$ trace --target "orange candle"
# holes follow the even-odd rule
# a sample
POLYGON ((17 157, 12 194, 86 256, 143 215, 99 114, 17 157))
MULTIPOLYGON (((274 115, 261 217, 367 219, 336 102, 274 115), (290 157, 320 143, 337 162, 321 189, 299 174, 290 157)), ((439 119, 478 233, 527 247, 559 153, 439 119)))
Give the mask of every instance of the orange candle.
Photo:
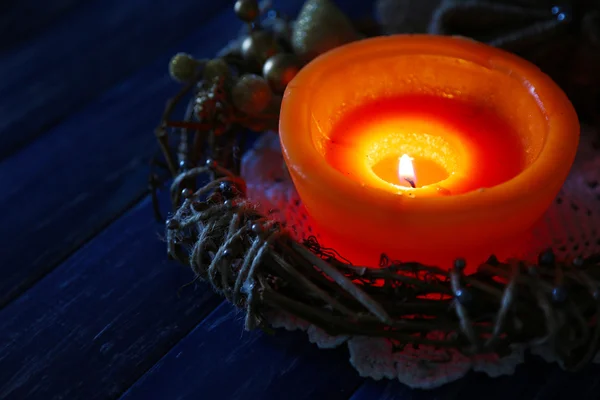
POLYGON ((382 252, 392 259, 449 265, 454 258, 462 257, 473 263, 481 261, 490 254, 508 255, 517 239, 530 228, 549 206, 565 180, 574 158, 579 138, 579 125, 575 111, 565 95, 546 75, 527 61, 500 50, 462 38, 416 35, 400 35, 369 39, 343 46, 318 57, 305 67, 287 87, 281 110, 280 135, 284 157, 294 183, 314 224, 323 237, 324 244, 332 247, 355 264, 376 266, 382 252))
MULTIPOLYGON (((515 131, 492 111, 474 104, 458 100, 428 95, 404 95, 399 97, 383 98, 368 102, 344 116, 333 128, 325 152, 325 157, 329 164, 342 173, 364 184, 399 193, 413 184, 419 189, 431 186, 438 193, 444 195, 455 195, 482 188, 495 186, 517 175, 525 166, 525 156, 518 136, 515 131), (407 174, 401 174, 403 168, 407 174)), ((424 193, 420 190, 414 195, 424 193)))

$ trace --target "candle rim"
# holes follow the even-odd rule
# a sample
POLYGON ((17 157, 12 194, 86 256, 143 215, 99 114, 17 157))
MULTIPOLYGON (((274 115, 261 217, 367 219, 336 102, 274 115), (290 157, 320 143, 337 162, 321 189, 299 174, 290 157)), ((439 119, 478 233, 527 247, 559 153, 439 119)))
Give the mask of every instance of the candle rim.
POLYGON ((304 67, 289 85, 284 95, 280 123, 280 139, 288 165, 303 179, 311 180, 311 185, 326 188, 335 182, 338 190, 330 195, 337 198, 353 195, 360 191, 361 197, 355 200, 383 209, 397 210, 401 195, 376 188, 363 186, 342 174, 326 162, 313 145, 311 135, 294 135, 290 131, 309 132, 311 120, 310 105, 311 89, 322 76, 321 66, 333 58, 338 65, 361 56, 375 57, 379 54, 388 56, 392 52, 399 54, 445 56, 472 62, 489 69, 497 71, 517 80, 531 95, 546 118, 548 130, 546 140, 535 161, 515 177, 492 187, 451 196, 416 197, 409 200, 411 211, 433 213, 438 209, 445 213, 454 209, 458 211, 467 207, 490 207, 510 201, 526 201, 529 192, 541 189, 556 182, 562 183, 566 177, 564 164, 571 165, 575 157, 579 135, 579 123, 574 108, 562 90, 545 74, 531 63, 510 53, 466 38, 417 34, 404 34, 365 39, 342 46, 323 54, 304 67), (307 117, 299 119, 303 126, 291 128, 285 126, 287 113, 299 113, 307 117), (379 44, 373 52, 372 45, 379 44))

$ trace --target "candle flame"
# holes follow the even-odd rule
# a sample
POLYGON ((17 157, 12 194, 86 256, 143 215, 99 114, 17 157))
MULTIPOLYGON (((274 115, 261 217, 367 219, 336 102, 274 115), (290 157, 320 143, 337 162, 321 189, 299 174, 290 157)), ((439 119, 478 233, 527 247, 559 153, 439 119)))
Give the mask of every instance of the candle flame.
POLYGON ((398 174, 400 179, 406 181, 414 188, 416 187, 416 177, 413 165, 412 160, 406 153, 400 157, 399 161, 398 174))

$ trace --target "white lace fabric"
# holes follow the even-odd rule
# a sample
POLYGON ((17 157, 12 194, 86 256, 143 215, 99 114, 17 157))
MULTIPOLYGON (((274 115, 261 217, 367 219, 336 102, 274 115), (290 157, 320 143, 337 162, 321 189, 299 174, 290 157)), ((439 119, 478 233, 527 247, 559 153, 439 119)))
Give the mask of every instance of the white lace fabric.
MULTIPOLYGON (((355 336, 331 336, 315 326, 288 314, 272 313, 268 317, 272 327, 305 331, 310 341, 325 350, 347 344, 350 355, 350 362, 362 377, 395 379, 413 388, 432 389, 461 378, 471 370, 483 372, 492 377, 513 374, 517 365, 523 363, 525 350, 538 355, 548 362, 556 362, 556 358, 548 348, 513 345, 511 353, 503 357, 491 354, 468 357, 456 351, 421 345, 415 347, 408 345, 398 352, 387 339, 355 336)), ((578 155, 570 174, 558 197, 539 224, 531 230, 527 254, 514 255, 523 258, 528 258, 551 245, 560 256, 585 256, 600 252, 600 244, 597 240, 600 221, 600 152, 593 149, 592 140, 594 133, 590 128, 583 128, 578 155)), ((269 213, 286 224, 297 240, 319 235, 312 227, 285 167, 277 133, 267 132, 260 137, 253 148, 244 155, 242 162, 242 177, 246 180, 249 198, 256 202, 263 213, 269 213)), ((440 332, 430 332, 427 338, 440 339, 440 332)), ((600 353, 593 361, 600 364, 600 353)))

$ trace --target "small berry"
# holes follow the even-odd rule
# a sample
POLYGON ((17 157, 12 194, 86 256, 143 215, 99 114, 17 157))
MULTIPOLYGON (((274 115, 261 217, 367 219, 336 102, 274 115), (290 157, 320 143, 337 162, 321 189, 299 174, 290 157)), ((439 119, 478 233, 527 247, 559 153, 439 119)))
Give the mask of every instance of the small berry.
POLYGON ((217 168, 217 162, 212 159, 208 158, 210 159, 207 159, 205 164, 207 168, 213 169, 217 168))
POLYGON ((177 229, 181 226, 180 225, 178 221, 174 219, 169 219, 166 224, 168 229, 172 230, 177 229))
POLYGON ((459 271, 463 271, 466 267, 466 263, 465 259, 461 258, 457 258, 454 262, 454 268, 458 270, 459 271))
POLYGON ((554 264, 555 262, 555 257, 554 253, 551 248, 541 253, 538 259, 539 265, 546 266, 550 266, 554 264))
POLYGON ((455 295, 458 300, 461 304, 466 305, 470 303, 472 299, 472 295, 471 294, 468 290, 464 289, 460 289, 456 290, 455 295))
POLYGON ((190 165, 187 160, 180 160, 179 165, 179 169, 182 171, 186 171, 190 169, 190 165))
POLYGON ((234 11, 241 20, 245 22, 251 22, 255 20, 259 15, 259 6, 257 0, 237 0, 234 5, 234 11))
MULTIPOLYGON (((204 67, 203 76, 206 82, 217 84, 228 79, 231 73, 228 64, 221 58, 218 58, 207 61, 204 67)), ((224 97, 222 92, 223 92, 219 85, 213 85, 211 88, 211 92, 208 93, 208 97, 212 99, 219 99, 224 97)))
POLYGON ((253 223, 251 227, 252 232, 257 233, 261 233, 263 229, 261 224, 253 223))
POLYGON ((553 302, 558 303, 562 303, 566 301, 568 293, 566 287, 565 287, 561 285, 554 287, 552 291, 552 298, 553 302))
POLYGON ((220 193, 227 199, 229 199, 233 198, 237 196, 239 192, 236 187, 234 183, 227 181, 225 181, 220 183, 219 188, 220 193))
POLYGON ((193 192, 192 190, 188 188, 184 188, 181 193, 181 196, 186 199, 191 198, 193 194, 193 192))
POLYGON ((193 79, 196 73, 197 69, 199 65, 199 61, 195 59, 190 55, 185 53, 177 53, 171 60, 169 64, 169 72, 172 78, 177 81, 181 82, 185 82, 189 81, 193 79))

